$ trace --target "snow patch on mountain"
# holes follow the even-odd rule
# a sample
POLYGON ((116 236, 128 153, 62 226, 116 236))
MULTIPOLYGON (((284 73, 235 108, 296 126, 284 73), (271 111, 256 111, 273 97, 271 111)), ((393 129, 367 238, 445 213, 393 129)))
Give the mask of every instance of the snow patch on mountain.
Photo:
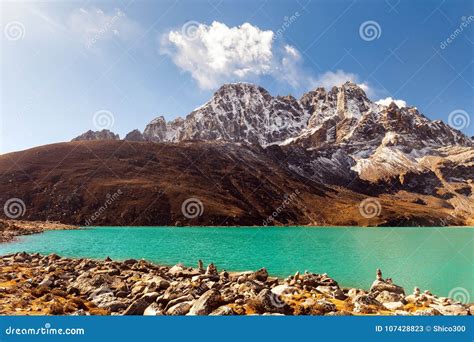
POLYGON ((381 99, 375 102, 376 104, 387 107, 388 106, 393 102, 394 103, 400 108, 407 107, 407 103, 403 100, 397 99, 393 99, 392 97, 388 97, 384 99, 381 99))

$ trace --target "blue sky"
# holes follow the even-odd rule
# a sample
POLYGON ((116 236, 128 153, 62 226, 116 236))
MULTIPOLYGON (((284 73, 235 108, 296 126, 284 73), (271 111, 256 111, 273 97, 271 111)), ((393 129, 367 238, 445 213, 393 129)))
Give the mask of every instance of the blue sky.
POLYGON ((328 87, 349 79, 362 85, 374 101, 391 97, 415 106, 429 118, 447 121, 450 113, 461 113, 464 121, 456 124, 465 134, 474 135, 473 70, 473 6, 471 1, 361 1, 249 1, 196 0, 192 1, 83 1, 1 2, 1 153, 62 141, 67 141, 87 130, 101 128, 96 118, 106 112, 104 124, 122 137, 134 128, 143 129, 147 123, 160 114, 168 120, 185 115, 208 100, 219 85, 225 82, 249 81, 260 84, 274 95, 301 94, 320 85, 328 87))

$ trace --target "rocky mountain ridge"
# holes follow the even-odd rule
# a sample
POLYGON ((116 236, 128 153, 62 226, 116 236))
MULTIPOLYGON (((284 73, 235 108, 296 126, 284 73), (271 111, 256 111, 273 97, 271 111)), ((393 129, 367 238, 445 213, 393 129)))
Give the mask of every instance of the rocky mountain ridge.
MULTIPOLYGON (((176 142, 190 140, 225 141, 258 144, 264 147, 271 145, 301 144, 306 148, 318 148, 328 145, 354 145, 355 150, 360 148, 356 145, 370 145, 373 151, 386 139, 392 139, 391 144, 406 145, 418 150, 427 147, 438 147, 448 145, 472 146, 473 142, 470 138, 440 121, 432 121, 424 116, 414 107, 399 107, 393 102, 388 106, 375 103, 368 99, 363 89, 351 82, 346 83, 327 91, 321 87, 306 93, 299 99, 289 96, 271 96, 264 88, 248 83, 226 84, 219 88, 208 102, 188 114, 185 119, 179 117, 167 123, 163 116, 157 117, 146 126, 142 134, 138 129, 130 132, 125 139, 131 141, 176 142)), ((74 140, 90 140, 90 131, 74 140)), ((110 140, 115 137, 97 135, 98 139, 110 140)))

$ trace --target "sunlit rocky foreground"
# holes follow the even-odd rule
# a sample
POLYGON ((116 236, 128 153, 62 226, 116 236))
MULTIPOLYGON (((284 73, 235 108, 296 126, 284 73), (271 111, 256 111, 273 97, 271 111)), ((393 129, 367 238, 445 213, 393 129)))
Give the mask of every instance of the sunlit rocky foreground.
POLYGON ((197 268, 176 265, 172 267, 153 264, 146 261, 133 259, 117 262, 108 258, 104 261, 63 258, 54 254, 47 256, 36 254, 19 253, 0 257, 0 314, 7 315, 224 315, 249 315, 254 314, 281 315, 473 315, 474 305, 460 303, 448 298, 440 297, 415 289, 413 294, 407 295, 402 287, 395 285, 390 278, 384 279, 378 269, 376 278, 369 291, 353 288, 343 288, 326 274, 298 273, 283 280, 269 276, 265 268, 252 272, 234 272, 218 271, 214 264, 209 264, 205 269, 200 261, 197 268))

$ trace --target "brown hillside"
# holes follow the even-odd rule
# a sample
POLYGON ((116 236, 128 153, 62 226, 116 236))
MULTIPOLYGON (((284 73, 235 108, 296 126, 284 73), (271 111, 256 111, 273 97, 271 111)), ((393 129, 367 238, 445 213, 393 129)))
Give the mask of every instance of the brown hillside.
MULTIPOLYGON (((467 221, 449 216, 452 207, 442 198, 399 190, 381 191, 380 184, 376 187, 355 178, 342 187, 340 180, 327 186, 299 175, 287 168, 284 161, 292 156, 291 152, 230 143, 204 142, 195 141, 172 144, 120 141, 78 141, 44 146, 0 156, 0 202, 2 206, 10 198, 20 198, 25 204, 26 210, 21 219, 27 220, 58 221, 69 224, 114 225, 261 225, 273 213, 276 219, 268 225, 463 225, 467 221), (380 215, 366 219, 359 211, 360 201, 375 195, 381 206, 380 215), (202 214, 194 218, 183 216, 182 203, 190 198, 198 198, 202 203, 202 214)), ((0 217, 6 218, 2 210, 0 217)))

